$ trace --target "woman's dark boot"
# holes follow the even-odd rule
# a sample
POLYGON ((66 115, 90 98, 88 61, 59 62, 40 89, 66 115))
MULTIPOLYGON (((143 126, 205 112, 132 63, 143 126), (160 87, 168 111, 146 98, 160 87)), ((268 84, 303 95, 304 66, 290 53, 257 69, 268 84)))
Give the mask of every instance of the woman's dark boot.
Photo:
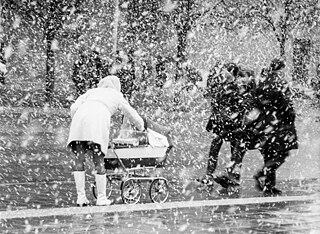
POLYGON ((269 171, 266 176, 265 183, 263 190, 265 196, 277 196, 282 194, 282 191, 276 188, 275 189, 276 179, 276 171, 269 171))

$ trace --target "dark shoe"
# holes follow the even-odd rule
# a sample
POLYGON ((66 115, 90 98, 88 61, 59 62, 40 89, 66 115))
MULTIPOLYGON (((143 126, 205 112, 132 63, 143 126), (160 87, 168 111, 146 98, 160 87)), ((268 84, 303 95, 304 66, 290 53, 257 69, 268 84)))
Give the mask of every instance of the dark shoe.
POLYGON ((226 174, 221 176, 218 176, 214 179, 216 183, 220 184, 223 188, 231 189, 231 190, 236 188, 234 187, 239 187, 240 185, 240 169, 242 168, 236 165, 232 165, 234 166, 228 167, 226 169, 226 174))
POLYGON ((232 180, 239 182, 240 180, 241 166, 238 164, 234 164, 233 162, 232 166, 227 167, 225 170, 227 174, 227 177, 232 180))
POLYGON ((258 174, 256 175, 253 176, 253 177, 255 181, 255 188, 260 191, 263 191, 264 187, 264 181, 262 180, 263 176, 259 176, 258 174))
POLYGON ((240 182, 237 180, 227 177, 229 176, 222 175, 224 176, 218 176, 213 179, 216 183, 220 184, 223 188, 227 188, 231 186, 240 186, 240 182))
POLYGON ((265 196, 280 196, 282 193, 282 191, 276 188, 275 187, 271 188, 264 187, 263 191, 265 196))
POLYGON ((198 182, 204 185, 210 186, 214 184, 214 176, 211 174, 207 174, 205 175, 201 178, 198 178, 197 181, 198 182))
POLYGON ((86 207, 90 205, 90 203, 86 203, 82 204, 77 204, 77 207, 86 207))

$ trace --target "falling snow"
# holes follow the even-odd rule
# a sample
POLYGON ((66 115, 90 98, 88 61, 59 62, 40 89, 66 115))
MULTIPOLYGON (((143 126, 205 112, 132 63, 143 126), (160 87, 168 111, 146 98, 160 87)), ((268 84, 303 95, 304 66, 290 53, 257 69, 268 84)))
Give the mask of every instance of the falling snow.
MULTIPOLYGON (((319 105, 320 91, 320 33, 320 0, 277 1, 251 0, 247 1, 153 0, 139 1, 116 0, 112 1, 68 0, 43 1, 39 0, 2 0, 0 4, 0 212, 0 233, 110 233, 150 233, 262 233, 283 232, 318 233, 320 229, 319 203, 320 183, 320 110, 319 105), (217 90, 224 88, 222 80, 211 93, 207 84, 213 71, 224 64, 233 63, 248 71, 252 71, 257 82, 263 75, 272 60, 279 57, 285 60, 286 65, 282 75, 286 84, 281 92, 285 94, 289 88, 295 111, 299 148, 291 151, 287 160, 277 172, 277 185, 283 192, 284 196, 319 196, 312 202, 281 202, 277 203, 213 205, 207 206, 159 209, 155 206, 148 210, 61 216, 8 219, 2 218, 5 212, 34 209, 41 210, 75 207, 76 203, 76 191, 72 174, 72 154, 66 146, 70 124, 70 106, 82 92, 94 87, 94 81, 110 74, 118 75, 121 81, 124 95, 140 114, 170 129, 174 147, 162 169, 153 174, 164 176, 168 181, 170 191, 167 203, 178 202, 244 199, 263 196, 255 187, 252 177, 263 165, 263 157, 258 150, 250 150, 245 156, 241 170, 240 192, 221 191, 221 187, 217 184, 210 188, 199 187, 195 180, 206 173, 208 157, 213 134, 206 131, 206 125, 211 115, 211 105, 218 97, 217 90), (86 78, 81 89, 77 89, 76 75, 86 78)), ((225 168, 233 164, 229 141, 225 142, 219 154, 217 174, 225 174, 225 168)), ((247 101, 244 97, 236 104, 227 103, 227 97, 224 101, 226 119, 236 121, 242 116, 240 111, 247 101)), ((94 182, 95 169, 90 159, 86 161, 86 191, 90 200, 94 201, 91 187, 94 182)), ((119 135, 122 116, 120 112, 112 118, 110 141, 119 135)), ((119 181, 113 181, 112 190, 116 205, 123 204, 119 181)), ((257 120, 263 113, 253 107, 242 121, 257 120)), ((262 129, 265 134, 273 133, 278 122, 276 110, 272 124, 262 129)), ((147 186, 143 184, 140 204, 150 204, 147 186)), ((237 94, 231 90, 229 96, 233 97, 237 94)), ((277 136, 273 136, 272 142, 277 143, 277 136)))

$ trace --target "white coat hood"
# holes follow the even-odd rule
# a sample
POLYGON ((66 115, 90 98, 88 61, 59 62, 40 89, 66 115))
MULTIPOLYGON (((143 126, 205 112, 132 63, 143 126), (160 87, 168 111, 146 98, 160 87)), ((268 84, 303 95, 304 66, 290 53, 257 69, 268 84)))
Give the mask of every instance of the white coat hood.
POLYGON ((104 78, 99 82, 98 87, 103 88, 111 88, 116 89, 119 93, 121 90, 121 86, 119 78, 116 76, 111 75, 109 76, 108 76, 104 78))

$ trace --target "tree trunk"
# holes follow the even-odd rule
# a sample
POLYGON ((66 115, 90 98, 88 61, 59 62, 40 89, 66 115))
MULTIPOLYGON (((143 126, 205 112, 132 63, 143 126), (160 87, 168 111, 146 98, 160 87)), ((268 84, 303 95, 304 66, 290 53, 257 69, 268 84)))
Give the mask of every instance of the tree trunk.
POLYGON ((183 72, 182 65, 186 60, 187 37, 189 30, 191 30, 192 19, 191 18, 191 11, 194 4, 194 0, 186 0, 182 1, 179 1, 179 16, 175 26, 176 28, 178 40, 177 45, 177 68, 176 79, 178 80, 181 76, 183 72))
POLYGON ((53 95, 55 79, 54 75, 55 71, 55 55, 53 50, 52 49, 52 44, 54 37, 53 33, 49 28, 46 34, 46 52, 47 56, 46 67, 45 86, 45 98, 47 103, 51 104, 53 100, 53 95))
POLYGON ((183 27, 183 28, 178 30, 178 36, 177 53, 177 58, 181 61, 183 62, 186 61, 186 55, 187 41, 188 27, 183 27))
POLYGON ((285 45, 286 41, 285 38, 282 38, 280 41, 280 56, 282 59, 285 55, 285 45))
POLYGON ((112 49, 113 59, 115 59, 116 55, 118 40, 118 28, 120 15, 119 6, 119 0, 114 0, 115 10, 114 14, 113 29, 113 47, 112 49))
POLYGON ((316 68, 316 74, 315 78, 312 83, 312 85, 311 83, 312 87, 316 92, 316 95, 319 99, 320 95, 319 97, 320 93, 320 65, 319 62, 316 68))
POLYGON ((188 32, 187 27, 186 27, 183 25, 177 27, 177 35, 178 39, 177 46, 177 59, 176 63, 177 69, 176 80, 177 80, 181 77, 182 73, 182 65, 186 60, 186 56, 187 40, 187 36, 188 32))
POLYGON ((293 43, 293 80, 301 84, 307 84, 308 82, 308 71, 307 66, 310 60, 310 51, 311 43, 310 39, 299 38, 296 38, 293 43))

